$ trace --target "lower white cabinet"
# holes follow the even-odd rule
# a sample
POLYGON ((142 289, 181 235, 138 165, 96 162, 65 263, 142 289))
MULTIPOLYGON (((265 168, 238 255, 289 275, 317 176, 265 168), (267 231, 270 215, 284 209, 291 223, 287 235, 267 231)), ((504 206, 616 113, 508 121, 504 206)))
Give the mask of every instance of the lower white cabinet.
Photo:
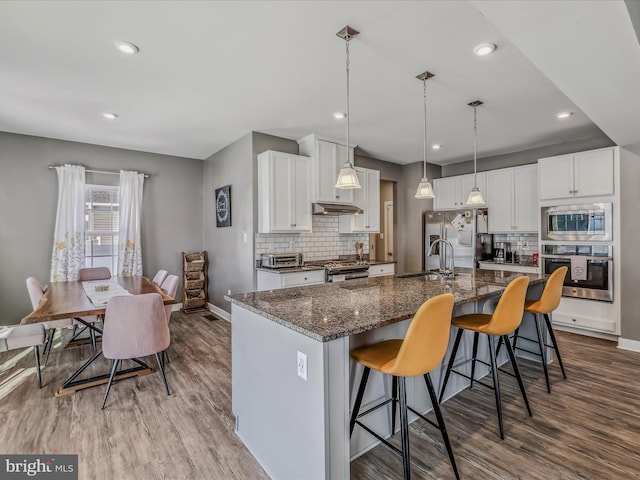
POLYGON ((380 172, 377 170, 355 167, 361 189, 354 189, 354 204, 363 209, 364 213, 360 215, 341 215, 339 221, 339 233, 380 233, 380 172))
POLYGON ((576 329, 616 335, 620 335, 620 318, 618 306, 612 303, 562 297, 560 304, 551 316, 553 324, 561 327, 564 326, 576 329))
POLYGON ((323 268, 322 270, 300 271, 296 272, 284 273, 274 272, 262 270, 258 270, 257 279, 257 287, 258 291, 277 289, 298 286, 320 284, 325 283, 325 272, 323 268))
POLYGON ((308 232, 312 231, 312 216, 311 212, 312 194, 312 159, 307 157, 272 151, 266 151, 258 156, 258 233, 265 233, 308 232))
POLYGON ((369 277, 374 277, 389 276, 394 275, 395 271, 395 263, 390 263, 388 264, 381 264, 371 265, 369 268, 369 277))

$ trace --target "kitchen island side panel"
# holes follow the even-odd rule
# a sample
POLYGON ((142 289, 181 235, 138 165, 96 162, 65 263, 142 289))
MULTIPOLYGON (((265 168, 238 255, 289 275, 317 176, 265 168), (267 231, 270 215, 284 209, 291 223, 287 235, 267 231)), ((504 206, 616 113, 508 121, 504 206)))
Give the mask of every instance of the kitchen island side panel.
POLYGON ((348 439, 344 432, 348 407, 346 390, 348 385, 343 360, 348 353, 348 338, 338 339, 332 342, 319 342, 234 304, 232 310, 232 409, 236 419, 236 433, 272 479, 309 479, 348 478, 349 471, 348 456, 343 451, 348 448, 348 439), (307 354, 307 382, 297 375, 297 351, 307 354), (330 436, 338 434, 331 442, 330 436))

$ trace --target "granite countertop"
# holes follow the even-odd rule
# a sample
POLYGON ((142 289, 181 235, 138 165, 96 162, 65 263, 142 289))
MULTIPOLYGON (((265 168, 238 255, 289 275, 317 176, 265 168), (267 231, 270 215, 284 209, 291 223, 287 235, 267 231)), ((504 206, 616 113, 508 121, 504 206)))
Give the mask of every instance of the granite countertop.
MULTIPOLYGON (((294 267, 279 268, 255 267, 259 270, 274 273, 278 273, 282 274, 287 273, 301 272, 305 271, 322 270, 324 269, 324 264, 332 262, 339 262, 340 260, 333 259, 335 260, 317 261, 313 261, 306 263, 302 266, 294 267)), ((367 263, 370 266, 380 265, 387 264, 394 264, 398 261, 380 261, 368 260, 367 263)))
POLYGON ((534 264, 532 259, 528 260, 524 260, 520 262, 515 262, 506 261, 502 263, 495 262, 492 258, 491 260, 480 260, 479 263, 493 264, 497 265, 514 266, 518 266, 533 267, 537 268, 539 266, 534 264))
MULTIPOLYGON (((364 332, 412 317, 422 303, 430 298, 443 293, 453 293, 457 305, 475 301, 500 294, 511 280, 524 274, 506 272, 502 275, 496 275, 496 271, 458 268, 455 279, 428 280, 424 272, 392 276, 358 279, 348 281, 240 294, 224 297, 233 303, 321 342, 364 332)), ((532 284, 544 282, 546 277, 536 274, 528 274, 532 284)))

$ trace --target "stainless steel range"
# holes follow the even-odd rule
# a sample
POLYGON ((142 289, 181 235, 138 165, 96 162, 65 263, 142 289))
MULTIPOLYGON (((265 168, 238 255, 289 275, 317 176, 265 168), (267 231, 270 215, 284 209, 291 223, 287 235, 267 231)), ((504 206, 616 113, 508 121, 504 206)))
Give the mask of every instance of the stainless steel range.
POLYGON ((369 275, 369 263, 366 261, 356 261, 347 260, 343 261, 335 261, 324 263, 325 271, 325 282, 337 282, 360 278, 367 278, 369 275))

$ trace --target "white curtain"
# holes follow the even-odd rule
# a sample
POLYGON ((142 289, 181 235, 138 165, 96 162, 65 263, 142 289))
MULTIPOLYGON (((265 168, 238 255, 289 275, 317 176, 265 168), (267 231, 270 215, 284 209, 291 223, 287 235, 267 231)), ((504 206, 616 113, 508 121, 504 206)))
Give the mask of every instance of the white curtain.
POLYGON ((137 275, 142 275, 141 229, 140 224, 143 192, 144 174, 120 170, 120 196, 119 221, 118 275, 125 277, 137 275))
POLYGON ((85 196, 85 167, 67 164, 56 167, 58 178, 58 199, 50 278, 51 281, 62 281, 75 280, 79 269, 84 266, 85 256, 85 221, 84 216, 85 196))

